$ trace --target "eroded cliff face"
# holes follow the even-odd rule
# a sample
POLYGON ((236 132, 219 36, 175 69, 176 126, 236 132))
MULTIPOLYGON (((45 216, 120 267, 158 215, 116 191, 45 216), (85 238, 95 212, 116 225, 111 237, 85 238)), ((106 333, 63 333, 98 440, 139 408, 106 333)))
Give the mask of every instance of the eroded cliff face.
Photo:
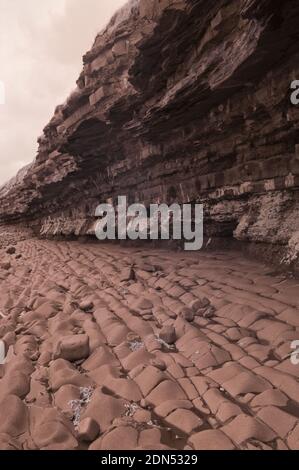
POLYGON ((58 106, 53 117, 39 139, 39 152, 34 162, 19 173, 16 178, 0 189, 0 216, 2 221, 29 223, 44 236, 92 234, 95 208, 101 202, 114 199, 119 195, 127 195, 130 202, 203 202, 205 206, 205 231, 208 238, 234 239, 261 245, 267 253, 276 253, 281 262, 296 263, 299 250, 299 141, 298 137, 299 109, 290 103, 290 83, 299 76, 299 5, 297 1, 253 0, 133 0, 115 15, 105 30, 96 37, 93 47, 84 57, 84 68, 77 82, 77 87, 63 106, 58 106))

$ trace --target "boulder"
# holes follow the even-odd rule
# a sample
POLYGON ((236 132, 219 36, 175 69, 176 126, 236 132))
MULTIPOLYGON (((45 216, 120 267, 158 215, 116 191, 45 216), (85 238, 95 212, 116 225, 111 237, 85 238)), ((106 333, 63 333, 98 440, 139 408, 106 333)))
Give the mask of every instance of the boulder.
POLYGON ((54 358, 56 359, 61 358, 73 362, 79 360, 86 359, 89 355, 89 337, 85 334, 81 334, 77 335, 72 335, 66 336, 61 339, 57 342, 56 347, 54 353, 54 358))

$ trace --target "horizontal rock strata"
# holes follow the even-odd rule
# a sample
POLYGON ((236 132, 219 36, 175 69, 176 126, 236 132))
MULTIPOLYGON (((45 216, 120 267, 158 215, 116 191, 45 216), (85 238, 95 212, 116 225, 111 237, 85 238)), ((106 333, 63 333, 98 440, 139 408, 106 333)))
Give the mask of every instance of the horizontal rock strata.
POLYGON ((39 149, 36 159, 0 190, 0 220, 7 222, 26 222, 42 235, 85 235, 93 232, 95 207, 101 202, 114 199, 119 195, 128 195, 129 201, 152 202, 203 202, 205 206, 205 229, 207 237, 256 243, 264 247, 265 253, 276 253, 280 262, 297 264, 299 247, 299 200, 298 196, 299 168, 299 108, 290 103, 290 83, 299 76, 299 6, 295 1, 243 0, 150 0, 133 0, 117 13, 106 28, 96 37, 93 47, 84 57, 84 68, 77 82, 77 87, 64 104, 56 108, 55 113, 39 140, 39 149))

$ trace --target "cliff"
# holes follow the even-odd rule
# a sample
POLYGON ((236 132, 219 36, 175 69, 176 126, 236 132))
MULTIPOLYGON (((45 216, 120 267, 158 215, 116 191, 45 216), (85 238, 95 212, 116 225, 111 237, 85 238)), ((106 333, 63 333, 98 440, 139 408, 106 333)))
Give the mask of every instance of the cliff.
POLYGON ((204 202, 206 236, 212 239, 239 240, 249 247, 260 247, 263 253, 275 255, 279 262, 296 265, 299 251, 299 141, 298 137, 299 108, 290 103, 290 83, 299 76, 299 5, 296 1, 254 0, 132 0, 116 14, 105 29, 97 36, 92 48, 83 58, 84 66, 75 90, 63 105, 58 106, 39 140, 39 148, 36 160, 0 189, 0 218, 1 222, 29 224, 43 236, 92 234, 95 207, 101 202, 127 194, 129 201, 152 202, 204 202))

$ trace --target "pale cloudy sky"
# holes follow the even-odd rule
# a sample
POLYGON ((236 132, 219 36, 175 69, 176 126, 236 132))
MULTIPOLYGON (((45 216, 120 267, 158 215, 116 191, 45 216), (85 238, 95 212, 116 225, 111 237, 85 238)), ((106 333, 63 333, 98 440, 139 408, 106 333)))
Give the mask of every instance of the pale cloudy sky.
POLYGON ((36 154, 38 137, 53 114, 56 105, 64 102, 70 91, 76 87, 75 83, 82 68, 82 56, 91 46, 96 35, 108 21, 114 12, 126 2, 125 0, 0 0, 0 94, 2 81, 5 86, 5 105, 1 104, 0 95, 0 185, 13 176, 23 166, 33 160, 36 154))

